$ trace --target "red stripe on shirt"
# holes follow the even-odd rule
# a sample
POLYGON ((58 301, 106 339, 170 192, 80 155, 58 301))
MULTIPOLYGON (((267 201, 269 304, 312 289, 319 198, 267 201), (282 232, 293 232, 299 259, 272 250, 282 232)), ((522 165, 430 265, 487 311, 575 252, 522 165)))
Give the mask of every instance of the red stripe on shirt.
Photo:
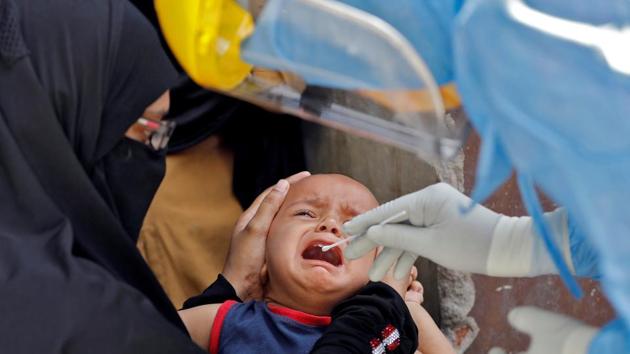
POLYGON ((306 325, 315 326, 328 326, 331 322, 331 316, 318 316, 306 313, 296 310, 288 308, 273 304, 267 304, 270 311, 276 314, 290 318, 296 321, 306 325))
POLYGON ((217 354, 219 352, 220 336, 224 320, 228 313, 231 307, 237 303, 236 301, 232 300, 228 300, 221 305, 217 311, 211 330, 210 334, 209 353, 213 354, 217 354))

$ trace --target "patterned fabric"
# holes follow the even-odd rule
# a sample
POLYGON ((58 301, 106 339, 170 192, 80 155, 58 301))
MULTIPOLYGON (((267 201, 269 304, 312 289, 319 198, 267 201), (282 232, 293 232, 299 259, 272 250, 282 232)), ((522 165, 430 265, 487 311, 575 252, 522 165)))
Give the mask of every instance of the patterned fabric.
POLYGON ((389 324, 381 331, 381 338, 374 338, 370 341, 370 345, 372 349, 372 354, 383 354, 387 353, 392 352, 397 349, 400 345, 400 333, 393 325, 389 324))

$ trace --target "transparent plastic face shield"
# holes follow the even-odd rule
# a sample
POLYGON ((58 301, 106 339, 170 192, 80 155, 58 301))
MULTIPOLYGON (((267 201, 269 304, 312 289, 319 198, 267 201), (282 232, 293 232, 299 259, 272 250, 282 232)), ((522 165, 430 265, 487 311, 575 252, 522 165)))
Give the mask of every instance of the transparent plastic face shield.
MULTIPOLYGON (((315 122, 410 151, 429 161, 447 159, 457 153, 468 127, 467 122, 456 121, 446 116, 443 97, 438 86, 422 58, 406 38, 390 24, 375 16, 351 6, 333 0, 269 0, 256 21, 254 33, 240 46, 241 59, 255 67, 240 84, 223 92, 269 109, 289 113, 310 121, 315 122)), ((409 21, 417 20, 410 13, 409 21)))

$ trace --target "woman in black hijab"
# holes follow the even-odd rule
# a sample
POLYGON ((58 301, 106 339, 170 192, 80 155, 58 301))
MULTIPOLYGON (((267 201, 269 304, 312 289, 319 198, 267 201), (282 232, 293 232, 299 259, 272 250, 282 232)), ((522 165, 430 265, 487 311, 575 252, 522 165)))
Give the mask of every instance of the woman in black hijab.
MULTIPOLYGON (((125 0, 0 0, 0 353, 34 353, 203 353, 187 337, 177 314, 135 247, 138 229, 163 173, 163 157, 142 144, 123 137, 126 131, 151 103, 171 85, 175 76, 154 32, 143 17, 125 0)), ((338 308, 330 331, 318 343, 315 350, 320 353, 363 352, 367 334, 380 329, 387 321, 408 318, 393 310, 386 296, 375 294, 394 290, 376 287, 338 308)), ((247 230, 259 230, 262 235, 282 200, 283 194, 273 190, 258 208, 251 208, 247 230), (267 217, 257 218, 265 210, 267 217)), ((239 279, 247 278, 249 274, 237 274, 234 279, 229 273, 203 295, 203 302, 212 296, 236 297, 244 292, 239 279)), ((250 263, 257 258, 238 250, 252 249, 250 242, 264 242, 264 238, 246 233, 233 237, 230 259, 250 263)))
POLYGON ((175 311, 136 249, 135 242, 142 219, 164 172, 164 157, 142 144, 123 137, 126 131, 141 115, 144 109, 172 85, 176 75, 162 49, 156 34, 140 13, 125 0, 0 0, 0 353, 195 353, 202 352, 189 340, 175 311))

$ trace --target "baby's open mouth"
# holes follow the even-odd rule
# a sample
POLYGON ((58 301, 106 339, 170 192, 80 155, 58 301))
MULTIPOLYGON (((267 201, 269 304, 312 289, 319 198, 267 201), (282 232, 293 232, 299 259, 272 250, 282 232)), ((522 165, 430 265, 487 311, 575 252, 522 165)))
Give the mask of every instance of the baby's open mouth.
POLYGON ((319 242, 315 242, 310 245, 306 248, 302 254, 302 257, 305 259, 318 260, 327 262, 336 267, 340 266, 342 263, 342 256, 338 246, 326 252, 322 251, 321 246, 326 244, 319 242))

